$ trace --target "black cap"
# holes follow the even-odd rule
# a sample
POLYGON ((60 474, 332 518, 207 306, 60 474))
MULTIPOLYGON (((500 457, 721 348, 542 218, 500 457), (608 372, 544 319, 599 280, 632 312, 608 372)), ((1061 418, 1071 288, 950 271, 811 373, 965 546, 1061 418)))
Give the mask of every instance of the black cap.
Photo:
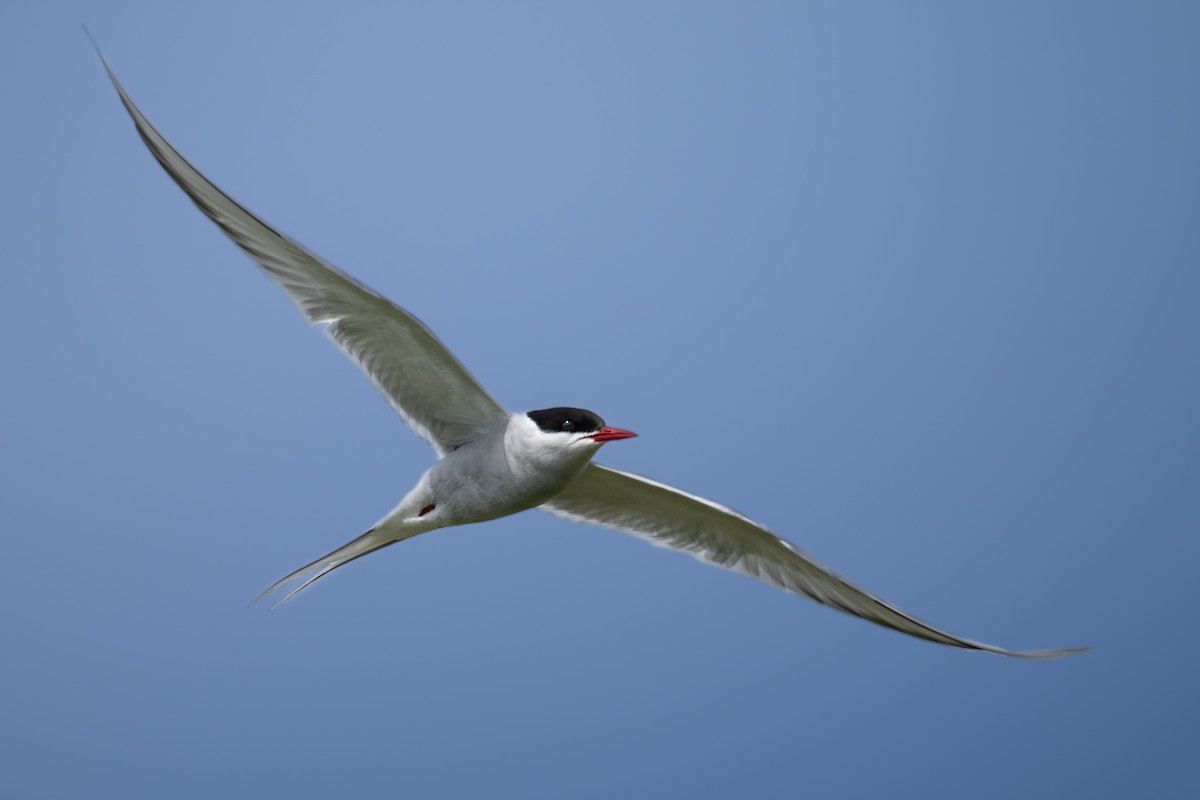
POLYGON ((558 407, 527 412, 527 416, 537 424, 540 429, 546 432, 591 433, 600 431, 604 426, 604 422, 598 415, 583 409, 567 407, 558 407))

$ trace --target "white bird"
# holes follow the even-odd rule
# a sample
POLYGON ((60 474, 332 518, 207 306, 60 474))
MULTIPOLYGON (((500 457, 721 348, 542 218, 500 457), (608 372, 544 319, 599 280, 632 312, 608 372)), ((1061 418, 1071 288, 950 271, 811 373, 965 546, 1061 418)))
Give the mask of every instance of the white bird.
POLYGON ((421 477, 399 504, 366 533, 276 582, 254 602, 293 580, 306 579, 282 598, 280 603, 332 570, 373 551, 435 529, 484 521, 536 508, 570 519, 631 533, 658 545, 687 552, 703 562, 731 569, 906 634, 950 646, 1029 658, 1052 658, 1088 648, 1017 651, 965 639, 929 625, 856 586, 757 523, 730 508, 649 479, 593 463, 592 458, 605 442, 632 437, 632 432, 606 425, 598 415, 578 408, 555 408, 519 413, 506 412, 427 328, 409 313, 326 262, 251 214, 192 167, 154 128, 135 105, 100 54, 106 70, 145 145, 184 192, 283 289, 309 322, 320 327, 361 367, 404 420, 434 448, 439 460, 421 477))

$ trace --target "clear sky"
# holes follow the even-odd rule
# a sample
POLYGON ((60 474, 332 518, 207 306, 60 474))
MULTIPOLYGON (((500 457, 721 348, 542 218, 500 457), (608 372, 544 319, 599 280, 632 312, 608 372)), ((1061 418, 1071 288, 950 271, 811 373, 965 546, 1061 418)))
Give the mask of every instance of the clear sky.
POLYGON ((0 432, 3 534, 0 795, 7 797, 982 797, 1195 797, 1199 787, 1200 555, 1200 148, 1200 7, 1193 3, 242 3, 24 2, 0 10, 2 365, 0 432), (87 23, 137 103, 182 153, 243 204, 425 320, 503 404, 515 409, 578 404, 642 436, 606 446, 598 459, 731 504, 900 607, 960 634, 1014 648, 1095 644, 1095 652, 1060 661, 1028 663, 919 642, 628 537, 534 513, 418 538, 341 569, 274 613, 245 603, 278 577, 363 531, 398 500, 433 458, 366 381, 169 181, 138 140, 79 24, 87 23))

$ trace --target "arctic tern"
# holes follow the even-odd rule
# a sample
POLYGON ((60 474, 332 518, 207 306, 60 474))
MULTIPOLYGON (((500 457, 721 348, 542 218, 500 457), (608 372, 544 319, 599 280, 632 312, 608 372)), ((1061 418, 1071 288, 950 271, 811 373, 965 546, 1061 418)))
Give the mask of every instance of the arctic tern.
POLYGON ((900 632, 942 644, 1024 658, 1054 658, 1086 649, 1011 650, 963 638, 929 625, 851 583, 763 527, 730 508, 650 479, 596 464, 591 459, 604 443, 636 436, 633 432, 610 426, 589 410, 560 407, 513 414, 505 410, 418 319, 261 221, 206 179, 159 134, 130 98, 101 54, 104 67, 143 141, 171 178, 289 297, 309 323, 320 327, 368 376, 412 429, 430 444, 439 458, 391 512, 359 537, 284 577, 264 591, 254 602, 295 580, 305 579, 282 598, 279 604, 331 571, 376 550, 435 529, 490 520, 534 507, 571 520, 628 532, 654 544, 683 551, 709 564, 734 570, 900 632))

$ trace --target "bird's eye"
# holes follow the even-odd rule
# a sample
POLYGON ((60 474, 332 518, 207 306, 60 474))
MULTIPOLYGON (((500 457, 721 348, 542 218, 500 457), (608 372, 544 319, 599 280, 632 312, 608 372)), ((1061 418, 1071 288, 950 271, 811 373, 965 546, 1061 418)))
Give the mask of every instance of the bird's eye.
POLYGON ((563 431, 568 432, 575 430, 575 424, 572 420, 567 420, 562 423, 561 428, 563 431))

